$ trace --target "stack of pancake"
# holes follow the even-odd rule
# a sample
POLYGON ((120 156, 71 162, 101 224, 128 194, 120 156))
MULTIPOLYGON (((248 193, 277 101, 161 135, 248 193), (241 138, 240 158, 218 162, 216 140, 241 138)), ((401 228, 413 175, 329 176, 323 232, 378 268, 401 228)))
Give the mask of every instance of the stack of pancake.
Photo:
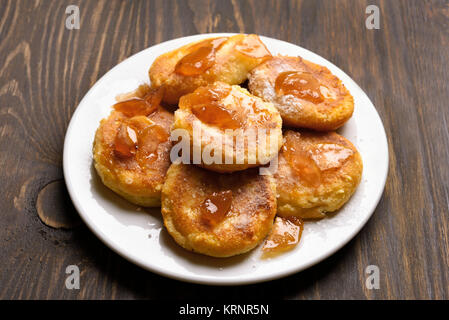
POLYGON ((95 137, 93 152, 95 168, 105 185, 131 202, 144 207, 160 206, 165 226, 176 242, 188 250, 216 257, 228 257, 249 251, 264 241, 264 256, 270 257, 291 249, 298 243, 304 226, 303 220, 311 221, 327 217, 325 213, 337 211, 349 200, 360 182, 363 167, 361 157, 352 143, 334 131, 351 118, 354 107, 353 98, 341 81, 326 68, 298 57, 273 56, 257 35, 240 34, 235 36, 212 38, 195 42, 159 56, 149 69, 150 85, 143 85, 131 93, 122 95, 108 118, 101 121, 95 137))

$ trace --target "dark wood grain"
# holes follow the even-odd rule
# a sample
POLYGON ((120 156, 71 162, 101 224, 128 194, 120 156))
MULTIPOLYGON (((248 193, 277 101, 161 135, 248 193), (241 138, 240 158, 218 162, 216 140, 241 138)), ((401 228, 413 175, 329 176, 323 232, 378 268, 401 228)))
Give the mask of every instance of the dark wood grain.
POLYGON ((449 3, 445 1, 331 1, 262 1, 169 1, 99 1, 1 0, 0 5, 0 228, 0 299, 91 299, 168 298, 226 298, 348 299, 445 299, 449 298, 449 105, 449 3), (390 147, 390 170, 385 192, 373 217, 354 240, 333 256, 316 266, 287 278, 256 285, 220 288, 189 284, 163 278, 134 266, 105 247, 84 225, 70 230, 49 228, 39 220, 37 210, 71 211, 65 189, 37 200, 39 192, 50 184, 63 188, 61 163, 64 134, 72 113, 83 96, 99 77, 125 58, 156 43, 183 36, 205 32, 237 32, 256 33, 288 41, 309 49, 330 60, 348 73, 369 95, 383 119, 390 147), (81 273, 81 290, 65 290, 65 267, 71 264, 79 265, 81 273), (365 25, 365 9, 368 4, 377 4, 381 12, 380 30, 366 30, 365 25), (366 290, 364 269, 371 264, 380 266, 380 290, 366 290), (78 4, 81 14, 80 30, 67 30, 65 8, 70 4, 78 4))
POLYGON ((43 223, 48 226, 57 229, 61 228, 66 229, 71 229, 80 225, 81 223, 81 219, 74 208, 68 195, 65 184, 63 180, 57 180, 50 183, 41 189, 37 196, 36 205, 37 214, 43 223))

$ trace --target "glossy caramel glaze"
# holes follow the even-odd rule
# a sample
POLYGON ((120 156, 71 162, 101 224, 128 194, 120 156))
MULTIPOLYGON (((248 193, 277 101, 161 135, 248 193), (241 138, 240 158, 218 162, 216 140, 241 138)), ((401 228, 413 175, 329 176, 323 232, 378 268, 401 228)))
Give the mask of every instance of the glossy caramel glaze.
POLYGON ((241 127, 244 119, 237 111, 225 107, 222 101, 231 91, 231 86, 225 85, 217 85, 213 86, 200 87, 192 93, 183 98, 183 105, 190 106, 193 114, 202 122, 223 129, 236 129, 241 127))
POLYGON ((116 135, 114 143, 114 153, 117 157, 122 158, 127 158, 132 156, 136 154, 138 140, 137 139, 137 134, 135 130, 131 127, 125 123, 122 124, 118 129, 117 135, 116 135))
POLYGON ((198 105, 192 106, 192 111, 195 116, 202 122, 222 129, 237 129, 242 127, 243 123, 242 119, 240 119, 239 114, 233 110, 230 110, 219 104, 212 104, 198 105))
POLYGON ((193 113, 197 119, 206 124, 222 129, 274 128, 276 124, 278 113, 266 107, 260 99, 250 95, 247 91, 236 86, 233 87, 225 83, 219 82, 215 82, 214 84, 199 88, 192 93, 182 97, 179 107, 180 109, 187 110, 193 113))
POLYGON ((285 142, 282 148, 283 154, 288 163, 298 177, 300 177, 301 181, 308 186, 312 187, 316 187, 320 185, 321 181, 321 170, 311 156, 308 151, 301 143, 301 138, 299 133, 294 133, 296 134, 289 135, 285 138, 285 142))
POLYGON ((221 164, 216 161, 207 163, 201 159, 200 165, 217 172, 232 172, 266 164, 277 154, 282 144, 282 121, 279 113, 273 105, 265 102, 261 99, 250 94, 244 89, 238 86, 233 86, 220 82, 215 82, 214 84, 198 88, 194 92, 184 96, 180 100, 179 107, 175 114, 174 129, 184 129, 189 133, 191 146, 196 150, 214 149, 214 159, 221 159, 221 164), (194 126, 201 134, 201 139, 194 135, 194 126))
POLYGON ((291 250, 296 247, 300 240, 304 228, 304 224, 302 219, 297 217, 292 216, 290 217, 276 217, 273 227, 267 239, 266 240, 262 249, 263 253, 262 258, 269 258, 274 257, 278 255, 287 251, 291 250))
POLYGON ((321 85, 318 79, 308 72, 287 71, 279 74, 275 81, 275 90, 277 94, 282 95, 292 95, 298 97, 296 98, 304 99, 316 104, 321 103, 325 100, 320 90, 321 85))
POLYGON ((201 219, 204 224, 209 227, 213 227, 219 223, 225 218, 231 207, 232 203, 232 190, 226 190, 224 191, 212 192, 204 201, 201 206, 201 219))
MULTIPOLYGON (((117 111, 123 113, 126 117, 131 117, 139 115, 143 115, 148 116, 157 109, 161 102, 163 96, 164 90, 163 88, 153 89, 148 88, 150 87, 145 87, 149 91, 141 97, 136 96, 128 99, 117 102, 113 107, 117 111)), ((135 94, 142 94, 138 90, 135 94)))
POLYGON ((127 159, 134 157, 140 166, 144 167, 157 158, 157 151, 158 145, 167 141, 169 137, 168 131, 162 126, 147 118, 159 108, 163 93, 162 88, 150 90, 143 98, 136 97, 116 103, 112 108, 125 116, 117 130, 116 136, 114 142, 114 151, 113 155, 121 159, 127 159))
POLYGON ((221 38, 216 38, 204 40, 197 44, 191 47, 186 55, 176 64, 174 72, 186 76, 192 76, 199 75, 205 72, 212 67, 215 62, 215 53, 218 48, 226 41, 227 41, 228 37, 223 37, 221 38))

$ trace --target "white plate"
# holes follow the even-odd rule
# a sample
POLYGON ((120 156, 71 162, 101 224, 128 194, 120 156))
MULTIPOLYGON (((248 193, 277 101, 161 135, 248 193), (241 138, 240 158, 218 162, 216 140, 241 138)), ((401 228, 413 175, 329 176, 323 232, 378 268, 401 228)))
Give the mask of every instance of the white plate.
POLYGON ((63 159, 65 181, 72 200, 81 217, 92 231, 107 245, 116 252, 132 262, 148 270, 171 278, 198 283, 228 285, 254 283, 286 276, 305 269, 321 261, 334 253, 352 239, 361 229, 373 213, 384 189, 388 168, 388 149, 386 135, 380 118, 369 98, 351 78, 327 60, 301 47, 285 42, 265 37, 260 37, 273 54, 299 55, 308 60, 325 66, 342 80, 354 97, 355 109, 353 117, 339 132, 356 145, 363 158, 364 170, 361 183, 351 200, 335 215, 317 222, 306 223, 300 244, 293 251, 269 260, 260 260, 260 247, 247 254, 225 259, 212 258, 189 252, 177 246, 163 227, 160 209, 143 210, 127 202, 102 185, 93 168, 92 161, 92 142, 100 120, 109 114, 116 95, 133 90, 140 84, 149 81, 147 72, 154 59, 161 54, 198 39, 231 34, 202 34, 168 41, 143 50, 117 65, 102 77, 89 91, 82 100, 74 113, 66 134, 63 159))

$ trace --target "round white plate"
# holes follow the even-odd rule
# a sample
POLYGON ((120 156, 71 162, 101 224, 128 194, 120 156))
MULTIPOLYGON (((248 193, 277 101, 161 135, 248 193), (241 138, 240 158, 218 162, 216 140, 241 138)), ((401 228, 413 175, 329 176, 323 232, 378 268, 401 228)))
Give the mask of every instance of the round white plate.
POLYGON ((360 185, 352 198, 337 214, 317 222, 307 222, 299 246, 290 252, 269 260, 260 259, 260 247, 246 254, 226 259, 213 258, 189 252, 178 246, 171 238, 163 226, 160 209, 142 209, 127 202, 102 185, 93 168, 92 147, 95 132, 101 119, 109 115, 117 94, 133 91, 140 84, 149 81, 147 72, 154 59, 161 54, 198 39, 231 34, 202 34, 168 41, 143 50, 120 63, 103 76, 89 91, 82 100, 74 113, 66 134, 63 159, 65 181, 72 200, 81 217, 92 231, 108 246, 123 257, 148 270, 168 277, 196 283, 228 285, 254 283, 279 278, 305 269, 321 261, 334 253, 352 239, 361 229, 373 213, 384 189, 388 168, 388 149, 386 135, 380 118, 369 98, 353 80, 341 70, 325 59, 301 47, 285 42, 265 37, 260 37, 272 53, 301 57, 324 66, 341 79, 354 97, 355 111, 349 122, 339 131, 356 145, 363 158, 364 170, 360 185))

